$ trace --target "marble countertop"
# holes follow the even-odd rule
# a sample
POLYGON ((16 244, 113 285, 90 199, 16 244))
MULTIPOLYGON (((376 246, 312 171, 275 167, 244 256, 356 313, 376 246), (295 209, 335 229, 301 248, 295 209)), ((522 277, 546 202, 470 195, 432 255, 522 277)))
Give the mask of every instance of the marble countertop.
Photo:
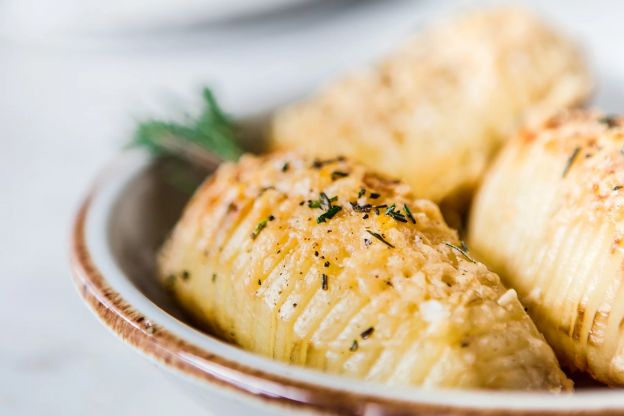
MULTIPOLYGON (((0 414, 15 415, 72 415, 201 414, 201 407, 166 379, 166 375, 110 334, 81 303, 70 278, 68 245, 71 221, 81 197, 98 170, 126 143, 137 118, 150 114, 174 116, 198 103, 200 86, 212 85, 225 108, 236 115, 252 114, 300 96, 339 71, 365 63, 429 19, 431 15, 466 6, 466 1, 398 1, 332 2, 284 14, 184 31, 79 39, 22 40, 0 35, 0 258, 3 270, 0 294, 0 414)), ((624 55, 619 44, 624 31, 619 19, 621 6, 607 0, 571 1, 534 2, 529 2, 586 45, 600 81, 596 101, 604 110, 622 112, 624 55)))

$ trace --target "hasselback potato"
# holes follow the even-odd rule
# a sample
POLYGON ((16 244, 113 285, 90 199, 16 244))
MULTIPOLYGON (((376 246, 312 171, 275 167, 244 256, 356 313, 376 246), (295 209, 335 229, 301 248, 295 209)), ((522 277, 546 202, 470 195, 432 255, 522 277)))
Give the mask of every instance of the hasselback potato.
POLYGON ((331 157, 334 153, 344 154, 390 176, 400 178, 412 185, 417 196, 438 202, 467 194, 478 181, 494 153, 518 125, 547 117, 560 109, 584 101, 590 90, 589 76, 576 46, 526 11, 514 9, 492 9, 467 14, 434 26, 370 69, 357 72, 330 85, 318 95, 280 111, 274 119, 271 146, 275 150, 295 149, 320 157, 331 157))
POLYGON ((287 362, 364 379, 400 385, 505 389, 568 389, 572 385, 559 368, 555 356, 518 301, 514 291, 505 289, 497 276, 469 256, 454 231, 446 226, 435 203, 412 197, 408 186, 367 172, 364 167, 341 158, 326 160, 305 159, 291 153, 258 157, 246 156, 237 164, 225 164, 197 190, 160 255, 160 275, 184 308, 216 334, 249 350, 287 362))
POLYGON ((622 120, 593 113, 571 112, 552 119, 539 129, 527 129, 507 145, 486 177, 476 198, 471 217, 469 234, 471 246, 481 259, 501 275, 505 283, 516 289, 534 320, 563 362, 574 369, 589 371, 596 379, 611 384, 624 384, 624 268, 624 187, 624 131, 622 120))

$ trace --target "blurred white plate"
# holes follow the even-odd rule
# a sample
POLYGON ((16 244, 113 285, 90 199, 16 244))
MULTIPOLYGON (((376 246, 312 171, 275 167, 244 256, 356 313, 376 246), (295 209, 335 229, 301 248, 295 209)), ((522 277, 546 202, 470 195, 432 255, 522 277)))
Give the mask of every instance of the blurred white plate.
POLYGON ((51 1, 29 0, 0 0, 0 31, 11 37, 24 38, 38 38, 47 36, 72 35, 147 30, 163 27, 189 26, 218 20, 249 16, 258 13, 264 13, 281 8, 292 7, 319 0, 109 0, 105 1, 95 0, 59 0, 51 1))

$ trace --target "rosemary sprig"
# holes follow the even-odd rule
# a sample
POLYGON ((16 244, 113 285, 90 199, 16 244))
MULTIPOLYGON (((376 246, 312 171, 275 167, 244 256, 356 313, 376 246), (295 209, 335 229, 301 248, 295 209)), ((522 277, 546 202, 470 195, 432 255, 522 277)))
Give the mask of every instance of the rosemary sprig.
MULTIPOLYGON (((475 261, 471 256, 470 257, 466 249, 461 248, 453 244, 448 242, 444 242, 444 244, 452 249, 457 251, 461 254, 469 261, 472 263, 476 263, 476 259, 475 261)), ((462 244, 465 248, 465 246, 462 241, 462 244)))
POLYGON ((223 160, 236 160, 242 155, 243 151, 237 143, 235 131, 231 121, 222 110, 216 101, 210 89, 203 89, 204 107, 198 118, 189 118, 187 122, 183 123, 155 120, 146 121, 139 123, 130 146, 143 147, 157 155, 166 155, 188 160, 196 164, 202 165, 213 166, 223 160))

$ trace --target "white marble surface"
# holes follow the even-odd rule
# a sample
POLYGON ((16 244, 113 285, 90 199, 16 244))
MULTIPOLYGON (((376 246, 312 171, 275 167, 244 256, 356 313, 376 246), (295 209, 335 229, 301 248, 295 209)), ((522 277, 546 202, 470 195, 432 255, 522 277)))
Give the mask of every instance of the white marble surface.
MULTIPOLYGON (((136 353, 112 336, 83 306, 71 283, 68 259, 68 241, 71 220, 79 200, 96 172, 127 141, 136 117, 147 113, 170 114, 195 104, 200 85, 213 85, 225 108, 237 114, 247 114, 298 96, 336 72, 365 62, 417 27, 433 12, 465 7, 467 2, 403 1, 332 2, 308 10, 303 16, 295 12, 259 21, 247 20, 228 25, 214 25, 189 31, 83 38, 24 40, 6 33, 0 39, 0 266, 3 270, 0 303, 0 415, 136 415, 201 414, 202 409, 136 353)), ((609 111, 623 111, 624 52, 620 45, 624 34, 619 3, 607 0, 534 2, 530 3, 586 44, 601 82, 597 102, 609 111)))

